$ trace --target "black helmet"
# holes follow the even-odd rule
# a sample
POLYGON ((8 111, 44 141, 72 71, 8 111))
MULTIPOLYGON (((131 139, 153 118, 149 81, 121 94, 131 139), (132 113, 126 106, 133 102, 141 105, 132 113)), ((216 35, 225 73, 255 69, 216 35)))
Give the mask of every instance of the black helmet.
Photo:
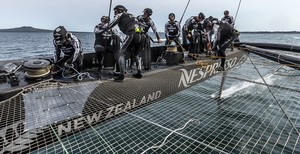
POLYGON ((203 28, 207 28, 208 27, 212 24, 211 23, 210 19, 205 19, 203 23, 203 28))
POLYGON ((208 19, 210 22, 217 21, 218 21, 218 18, 212 17, 214 16, 209 16, 208 19))
POLYGON ((60 26, 56 28, 55 28, 53 32, 53 36, 55 40, 55 41, 57 44, 61 44, 67 34, 67 31, 64 26, 60 26))
POLYGON ((110 20, 111 19, 107 16, 102 16, 101 18, 101 22, 103 22, 108 23, 110 20))
POLYGON ((205 16, 201 11, 198 15, 199 18, 205 19, 205 16))
POLYGON ((153 12, 152 9, 148 8, 145 8, 144 11, 145 12, 150 16, 151 16, 153 12))
POLYGON ((229 14, 229 12, 230 11, 226 10, 225 9, 224 14, 229 14))
POLYGON ((127 9, 122 5, 118 5, 114 7, 114 11, 116 12, 117 11, 119 13, 123 12, 127 12, 127 9))
POLYGON ((170 13, 169 16, 169 17, 173 16, 175 19, 175 14, 174 13, 170 13))

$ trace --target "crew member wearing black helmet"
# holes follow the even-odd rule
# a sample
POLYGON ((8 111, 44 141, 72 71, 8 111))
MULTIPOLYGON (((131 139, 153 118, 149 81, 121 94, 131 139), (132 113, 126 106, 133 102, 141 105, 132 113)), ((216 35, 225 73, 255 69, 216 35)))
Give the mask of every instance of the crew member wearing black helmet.
MULTIPOLYGON (((220 21, 226 22, 232 27, 234 28, 235 24, 235 20, 234 20, 233 16, 229 15, 229 11, 227 10, 225 10, 224 13, 224 17, 220 19, 222 20, 220 21)), ((235 42, 239 42, 239 39, 237 38, 233 41, 235 42)), ((232 42, 231 46, 231 50, 233 51, 233 47, 234 45, 232 42)))
POLYGON ((147 34, 150 28, 150 26, 155 35, 157 39, 158 43, 160 43, 162 42, 159 35, 157 31, 157 29, 153 21, 150 17, 153 13, 152 9, 148 8, 145 8, 143 11, 143 15, 141 15, 137 16, 137 18, 141 31, 142 34, 146 34, 141 36, 144 38, 142 39, 146 41, 142 43, 145 49, 145 52, 142 53, 142 58, 145 71, 146 70, 151 70, 151 57, 150 40, 150 36, 148 35, 147 34))
POLYGON ((119 51, 118 62, 120 69, 120 75, 114 80, 119 81, 123 81, 125 77, 124 75, 125 73, 125 58, 124 53, 128 47, 129 48, 134 47, 134 51, 135 59, 137 67, 137 73, 133 75, 133 77, 138 78, 142 78, 141 65, 141 59, 139 56, 140 45, 141 39, 141 35, 137 20, 136 19, 132 14, 128 13, 126 8, 122 5, 118 5, 114 7, 114 12, 115 16, 114 20, 99 34, 103 33, 118 24, 119 28, 126 36, 126 37, 121 46, 119 51))
POLYGON ((65 66, 66 63, 70 65, 73 65, 74 67, 77 71, 81 71, 82 66, 83 62, 83 56, 81 43, 79 39, 73 34, 72 33, 68 33, 64 26, 60 26, 56 28, 55 28, 53 32, 53 38, 54 36, 53 43, 55 47, 54 61, 54 65, 55 64, 61 68, 65 66), (63 52, 65 56, 61 57, 61 56, 61 52, 63 52))
POLYGON ((165 25, 165 31, 166 41, 166 45, 170 45, 172 42, 173 41, 177 44, 175 45, 181 46, 179 38, 181 31, 180 23, 176 20, 175 19, 175 15, 174 13, 170 13, 168 17, 169 19, 169 20, 165 25))
POLYGON ((156 36, 159 43, 161 43, 162 42, 159 35, 157 31, 157 29, 153 21, 150 17, 153 13, 152 9, 148 8, 145 8, 143 12, 143 15, 141 15, 137 16, 137 19, 139 23, 140 29, 141 27, 142 32, 146 34, 149 30, 150 28, 150 26, 156 36))
MULTIPOLYGON (((185 45, 187 44, 186 39, 188 39, 190 44, 189 48, 189 52, 192 53, 194 53, 194 40, 192 32, 194 30, 198 31, 203 33, 204 29, 203 28, 203 20, 205 19, 205 15, 201 12, 197 15, 199 16, 193 16, 188 19, 187 20, 184 25, 183 28, 183 44, 185 45)), ((203 37, 199 37, 202 39, 199 41, 203 41, 202 38, 203 37)), ((202 43, 203 45, 203 42, 202 43)))
POLYGON ((227 22, 220 21, 215 18, 211 18, 210 20, 208 19, 204 21, 203 27, 208 31, 212 30, 214 27, 215 26, 217 27, 215 32, 216 34, 216 42, 214 43, 213 50, 216 50, 218 54, 221 58, 221 62, 220 67, 216 70, 220 71, 224 71, 225 69, 225 64, 226 56, 225 52, 227 47, 236 39, 238 35, 234 29, 234 28, 230 26, 227 22))
MULTIPOLYGON (((110 20, 108 16, 102 16, 101 18, 101 22, 95 26, 94 31, 95 35, 95 39, 94 48, 96 53, 96 57, 98 61, 98 71, 101 71, 103 64, 104 58, 106 53, 110 52, 113 53, 114 56, 117 56, 116 54, 118 51, 120 47, 120 40, 121 40, 117 30, 115 28, 111 28, 111 29, 104 32, 100 34, 101 31, 105 29, 108 25, 110 20)), ((119 68, 117 66, 116 70, 117 72, 119 68)), ((115 57, 115 61, 117 61, 117 58, 115 57)))
POLYGON ((224 13, 224 17, 220 19, 222 20, 220 21, 226 22, 232 27, 234 27, 235 23, 233 16, 229 15, 229 11, 227 10, 225 10, 224 13))

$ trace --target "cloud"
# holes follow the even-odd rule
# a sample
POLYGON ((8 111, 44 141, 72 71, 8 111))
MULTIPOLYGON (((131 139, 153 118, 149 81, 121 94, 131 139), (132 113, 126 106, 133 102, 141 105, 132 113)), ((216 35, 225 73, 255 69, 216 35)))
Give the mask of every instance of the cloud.
MULTIPOLYGON (((28 0, 24 1, 16 0, 1 0, 0 11, 0 15, 1 23, 0 28, 10 28, 24 26, 24 25, 33 26, 39 28, 52 29, 59 25, 64 25, 71 30, 78 31, 92 31, 94 26, 99 22, 101 16, 108 15, 110 1, 88 0, 84 1, 78 0, 68 1, 56 0, 46 1, 28 0)), ((278 30, 300 30, 300 22, 296 18, 298 14, 300 14, 298 7, 299 0, 289 0, 288 2, 269 0, 255 0, 247 1, 243 0, 241 4, 236 23, 236 26, 242 31, 250 31, 269 30, 273 31, 278 30)), ((152 8, 154 12, 152 17, 159 31, 163 31, 164 24, 168 21, 167 17, 170 12, 175 13, 178 21, 181 17, 188 0, 145 0, 141 1, 133 0, 113 0, 112 8, 118 4, 122 4, 127 7, 129 12, 136 15, 142 14, 142 10, 147 7, 152 8)), ((204 12, 207 17, 211 15, 218 18, 222 18, 224 10, 229 10, 231 15, 235 16, 238 6, 240 0, 232 0, 228 1, 220 0, 211 0, 207 1, 191 0, 187 11, 183 19, 183 23, 189 16, 196 15, 200 12, 204 12)))

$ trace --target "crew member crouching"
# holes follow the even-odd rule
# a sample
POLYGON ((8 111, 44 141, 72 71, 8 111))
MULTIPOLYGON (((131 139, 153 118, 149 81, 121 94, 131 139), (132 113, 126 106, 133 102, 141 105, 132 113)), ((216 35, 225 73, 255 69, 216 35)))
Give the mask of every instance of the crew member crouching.
POLYGON ((53 43, 55 48, 54 57, 54 63, 56 67, 55 70, 61 70, 56 73, 62 72, 62 69, 65 69, 67 65, 67 67, 75 69, 74 71, 80 72, 82 68, 83 62, 83 56, 81 43, 79 39, 73 34, 72 33, 68 33, 64 26, 60 26, 56 28, 55 28, 53 32, 53 38, 54 36, 53 43), (64 56, 62 58, 61 56, 61 52, 63 52, 64 56))
POLYGON ((227 47, 236 39, 238 35, 236 30, 227 23, 225 22, 220 21, 215 18, 211 18, 211 20, 205 20, 203 26, 207 31, 208 31, 212 30, 214 26, 217 26, 216 35, 217 40, 216 38, 214 45, 212 49, 217 51, 218 55, 221 59, 221 63, 219 68, 216 70, 220 71, 224 71, 225 69, 225 64, 226 56, 225 52, 227 47))

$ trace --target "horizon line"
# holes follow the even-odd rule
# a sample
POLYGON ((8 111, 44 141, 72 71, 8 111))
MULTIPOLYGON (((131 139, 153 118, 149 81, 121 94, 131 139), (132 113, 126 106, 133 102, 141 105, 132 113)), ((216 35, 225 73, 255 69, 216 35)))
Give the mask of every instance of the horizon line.
MULTIPOLYGON (((294 30, 269 30, 271 31, 265 30, 256 30, 254 31, 249 30, 245 31, 238 31, 241 33, 277 33, 275 32, 280 33, 299 33, 300 31, 294 30)), ((33 30, 48 31, 52 31, 51 29, 35 28, 37 27, 27 26, 20 26, 22 27, 8 28, 0 29, 0 31, 7 31, 5 30, 13 32, 12 30, 17 29, 27 28, 28 30, 28 28, 33 30)), ((70 32, 93 32, 91 31, 74 31, 70 30, 70 32)), ((161 32, 159 33, 163 33, 165 32, 161 32)))

